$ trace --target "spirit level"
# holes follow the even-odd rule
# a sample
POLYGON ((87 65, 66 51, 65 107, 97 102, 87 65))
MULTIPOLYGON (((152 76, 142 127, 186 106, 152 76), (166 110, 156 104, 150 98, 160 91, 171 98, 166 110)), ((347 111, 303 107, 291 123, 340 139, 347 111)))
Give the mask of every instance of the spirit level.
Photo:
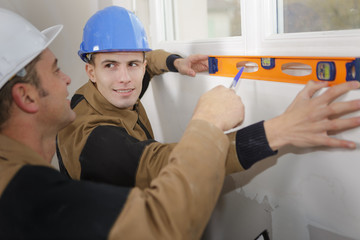
POLYGON ((209 73, 212 75, 219 76, 232 77, 238 72, 241 67, 244 67, 242 78, 292 83, 305 84, 310 80, 323 81, 328 81, 330 86, 353 80, 360 81, 360 58, 350 57, 292 57, 258 56, 209 56, 209 73))

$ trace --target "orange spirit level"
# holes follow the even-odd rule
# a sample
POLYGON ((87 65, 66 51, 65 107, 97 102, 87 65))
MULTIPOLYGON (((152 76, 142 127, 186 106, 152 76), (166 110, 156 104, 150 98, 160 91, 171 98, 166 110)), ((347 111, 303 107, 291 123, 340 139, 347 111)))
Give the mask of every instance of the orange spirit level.
POLYGON ((211 75, 220 76, 231 77, 235 76, 241 67, 245 67, 241 78, 282 82, 302 84, 306 84, 309 80, 324 81, 328 81, 330 86, 353 80, 360 81, 360 58, 350 57, 285 57, 263 56, 209 56, 209 72, 211 75))

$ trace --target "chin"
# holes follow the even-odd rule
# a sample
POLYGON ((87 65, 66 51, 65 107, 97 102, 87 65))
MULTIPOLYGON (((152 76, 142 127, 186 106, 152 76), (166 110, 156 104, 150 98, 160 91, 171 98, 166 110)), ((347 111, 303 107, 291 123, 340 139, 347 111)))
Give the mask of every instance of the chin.
POLYGON ((121 104, 112 104, 116 107, 120 109, 132 109, 133 107, 136 103, 136 101, 122 101, 121 104))
POLYGON ((66 120, 67 120, 67 124, 69 124, 73 122, 76 118, 76 113, 72 110, 71 110, 68 112, 68 116, 66 120))

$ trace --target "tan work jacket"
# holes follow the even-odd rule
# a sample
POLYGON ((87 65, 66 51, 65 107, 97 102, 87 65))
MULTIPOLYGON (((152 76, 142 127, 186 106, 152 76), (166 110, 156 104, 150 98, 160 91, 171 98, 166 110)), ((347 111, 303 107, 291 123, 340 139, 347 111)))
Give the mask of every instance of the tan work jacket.
MULTIPOLYGON (((92 82, 89 82, 79 89, 76 93, 84 96, 84 99, 78 103, 74 110, 77 115, 76 120, 58 134, 58 145, 63 163, 71 178, 76 179, 81 179, 82 166, 79 160, 85 158, 80 155, 84 152, 84 147, 87 143, 89 136, 94 130, 100 126, 115 126, 126 130, 126 134, 140 141, 147 141, 148 137, 144 129, 138 122, 139 121, 145 126, 148 133, 153 137, 151 126, 140 100, 134 110, 123 109, 119 109, 110 104, 98 91, 92 82)), ((143 188, 148 187, 151 180, 156 177, 162 168, 168 164, 168 157, 176 144, 164 144, 154 141, 152 141, 141 149, 141 154, 138 159, 130 159, 136 163, 137 167, 134 171, 136 171, 136 178, 135 182, 136 186, 143 188)), ((116 146, 109 150, 103 153, 102 159, 97 159, 98 165, 95 170, 100 171, 102 167, 106 164, 107 158, 118 156, 118 161, 125 161, 126 157, 122 157, 121 153, 115 154, 123 144, 119 139, 116 146)), ((231 148, 230 148, 227 161, 227 173, 243 170, 237 158, 233 139, 231 148)), ((101 142, 92 146, 91 150, 96 151, 101 148, 109 143, 101 142)), ((113 178, 120 178, 121 173, 115 174, 113 178)), ((114 184, 116 181, 109 180, 108 183, 114 184)), ((111 165, 108 171, 104 175, 110 174, 111 165)), ((112 162, 114 168, 117 163, 112 162)), ((94 181, 104 181, 95 179, 94 181)), ((100 138, 108 137, 105 135, 100 138)), ((234 134, 230 136, 234 138, 234 134)), ((137 149, 132 150, 137 152, 137 149)))
MULTIPOLYGON (((148 187, 152 179, 157 176, 162 168, 168 164, 168 157, 176 144, 164 144, 154 141, 148 141, 153 138, 153 134, 150 123, 145 110, 139 99, 133 110, 117 108, 108 102, 99 92, 90 80, 78 90, 75 95, 84 97, 78 101, 74 109, 77 115, 76 120, 60 132, 59 131, 57 144, 59 151, 60 158, 70 177, 74 179, 83 179, 113 184, 121 186, 137 186, 141 188, 148 187), (116 128, 109 130, 110 134, 102 134, 97 132, 106 132, 99 127, 111 126, 126 130, 126 136, 122 138, 116 138, 111 142, 101 141, 94 143, 89 148, 89 142, 96 142, 94 131, 96 129, 97 139, 110 139, 116 128), (134 138, 138 141, 143 142, 147 141, 142 148, 129 146, 125 149, 119 149, 124 146, 124 142, 128 142, 130 137, 134 138), (120 178, 134 178, 133 183, 125 181, 119 181, 120 178), (89 165, 89 159, 93 159, 90 169, 83 167, 89 165), (118 143, 110 149, 106 148, 114 142, 118 143), (135 165, 122 163, 125 161, 133 161, 135 165), (124 172, 124 167, 134 174, 124 172), (125 154, 126 150, 131 153, 125 154), (96 153, 101 153, 97 157, 96 153), (116 155, 117 159, 113 159, 116 155)), ((237 172, 243 170, 237 158, 235 146, 235 133, 229 135, 231 144, 227 160, 227 173, 237 172)), ((160 57, 152 56, 148 65, 151 69, 151 74, 159 74, 167 70, 164 59, 169 55, 165 52, 161 52, 160 57)))
POLYGON ((225 161, 229 145, 228 139, 219 129, 204 121, 194 120, 189 125, 182 139, 173 150, 168 159, 168 164, 160 171, 159 176, 150 183, 150 187, 143 190, 137 188, 129 189, 83 181, 79 181, 68 179, 55 170, 30 148, 3 135, 0 135, 0 239, 31 239, 121 239, 199 239, 205 227, 219 195, 222 186, 225 173, 225 161))

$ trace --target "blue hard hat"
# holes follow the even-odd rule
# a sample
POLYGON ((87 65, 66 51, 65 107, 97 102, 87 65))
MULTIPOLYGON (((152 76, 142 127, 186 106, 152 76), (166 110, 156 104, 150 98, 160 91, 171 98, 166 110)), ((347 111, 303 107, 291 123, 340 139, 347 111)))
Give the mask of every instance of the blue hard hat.
POLYGON ((100 52, 136 51, 151 51, 148 44, 146 33, 142 24, 138 18, 131 12, 124 8, 116 6, 110 6, 95 13, 87 22, 83 31, 83 38, 78 54, 84 62, 88 62, 87 54, 91 53, 100 52))

